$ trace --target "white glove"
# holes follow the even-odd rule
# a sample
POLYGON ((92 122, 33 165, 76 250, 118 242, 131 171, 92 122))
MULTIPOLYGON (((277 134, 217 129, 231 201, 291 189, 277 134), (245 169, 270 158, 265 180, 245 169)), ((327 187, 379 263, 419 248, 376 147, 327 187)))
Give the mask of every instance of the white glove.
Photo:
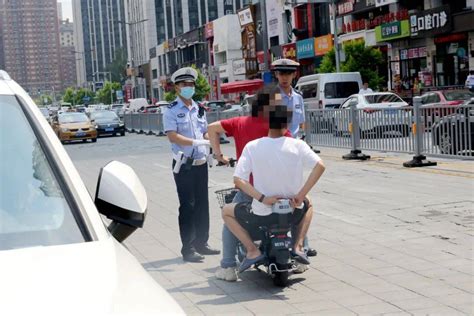
POLYGON ((210 141, 205 139, 193 139, 193 146, 210 146, 210 141))

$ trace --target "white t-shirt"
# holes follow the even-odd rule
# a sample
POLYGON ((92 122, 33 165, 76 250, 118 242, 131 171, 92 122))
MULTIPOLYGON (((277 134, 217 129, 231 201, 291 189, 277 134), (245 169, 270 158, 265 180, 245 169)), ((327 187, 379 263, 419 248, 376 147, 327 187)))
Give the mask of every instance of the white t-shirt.
POLYGON ((371 88, 367 88, 367 89, 362 88, 361 90, 360 88, 359 94, 364 94, 373 93, 373 90, 371 88))
MULTIPOLYGON (((288 137, 271 138, 265 137, 250 142, 245 146, 238 162, 233 176, 249 181, 250 174, 253 174, 253 181, 255 189, 267 196, 280 196, 286 198, 292 198, 298 193, 304 184, 303 173, 305 167, 314 168, 321 159, 304 141, 288 137)), ((271 214, 271 207, 257 201, 253 199, 252 206, 252 210, 255 215, 265 216, 271 214)))

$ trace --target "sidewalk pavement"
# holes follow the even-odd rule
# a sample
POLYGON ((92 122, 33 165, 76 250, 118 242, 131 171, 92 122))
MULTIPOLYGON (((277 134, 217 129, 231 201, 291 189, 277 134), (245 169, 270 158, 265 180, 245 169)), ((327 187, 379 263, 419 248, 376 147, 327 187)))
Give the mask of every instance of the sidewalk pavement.
MULTIPOLYGON (((309 233, 310 245, 318 250, 318 256, 313 259, 309 270, 303 274, 290 276, 291 284, 286 288, 277 288, 264 273, 249 271, 242 274, 237 282, 231 283, 215 279, 214 275, 221 256, 208 256, 203 263, 186 263, 181 260, 177 214, 178 200, 172 175, 170 150, 166 138, 131 134, 121 138, 102 138, 95 144, 81 144, 66 147, 90 191, 94 193, 99 168, 112 159, 121 161, 133 167, 147 189, 149 200, 148 216, 143 229, 137 231, 126 241, 126 245, 155 279, 166 288, 189 315, 261 315, 265 314, 280 315, 300 314, 319 315, 474 315, 473 229, 474 162, 436 159, 438 167, 408 169, 401 166, 403 162, 412 159, 409 155, 373 153, 370 161, 345 161, 340 158, 347 150, 320 148, 327 168, 320 182, 311 194, 315 207, 315 214, 309 233)), ((221 247, 222 222, 214 191, 231 186, 233 169, 225 167, 213 167, 209 172, 209 190, 211 221, 210 246, 221 247)), ((223 146, 225 153, 234 156, 233 143, 223 146)))

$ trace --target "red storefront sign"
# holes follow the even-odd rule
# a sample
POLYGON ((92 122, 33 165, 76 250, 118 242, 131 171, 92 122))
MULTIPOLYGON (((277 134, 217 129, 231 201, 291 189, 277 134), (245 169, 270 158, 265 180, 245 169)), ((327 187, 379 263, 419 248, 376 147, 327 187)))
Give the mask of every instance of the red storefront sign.
POLYGON ((282 57, 285 58, 293 60, 296 60, 296 43, 289 43, 291 44, 282 45, 282 57))
POLYGON ((452 34, 435 38, 434 41, 437 44, 445 43, 458 42, 466 39, 467 37, 466 33, 460 33, 456 34, 452 34))
POLYGON ((349 23, 342 24, 342 33, 349 33, 367 29, 372 29, 378 26, 392 22, 405 20, 409 18, 408 9, 404 9, 396 12, 391 12, 386 14, 375 17, 371 20, 367 19, 363 19, 355 20, 349 23))
POLYGON ((132 86, 130 85, 126 85, 125 88, 124 92, 125 96, 124 101, 127 103, 130 101, 128 100, 132 98, 132 86))

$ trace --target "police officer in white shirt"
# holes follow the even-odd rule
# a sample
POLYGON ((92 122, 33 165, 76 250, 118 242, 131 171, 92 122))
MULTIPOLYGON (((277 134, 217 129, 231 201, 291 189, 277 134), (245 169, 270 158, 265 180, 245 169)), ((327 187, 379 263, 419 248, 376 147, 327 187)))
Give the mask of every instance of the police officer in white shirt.
POLYGON ((288 127, 289 130, 293 137, 297 137, 299 131, 303 126, 305 119, 304 101, 302 95, 295 90, 291 85, 296 76, 296 73, 300 65, 299 63, 289 59, 284 58, 276 60, 272 63, 272 69, 278 81, 278 86, 283 99, 284 104, 292 111, 292 119, 288 127))
POLYGON ((199 106, 192 98, 195 92, 195 82, 198 76, 197 71, 190 67, 185 67, 176 71, 171 78, 175 86, 177 97, 169 106, 163 117, 164 129, 170 141, 173 154, 173 172, 180 204, 179 209, 179 226, 182 245, 181 252, 185 261, 194 262, 200 262, 205 258, 201 255, 217 255, 221 251, 210 248, 208 244, 209 232, 208 170, 207 161, 207 153, 209 142, 207 135, 207 122, 204 108, 199 106))

